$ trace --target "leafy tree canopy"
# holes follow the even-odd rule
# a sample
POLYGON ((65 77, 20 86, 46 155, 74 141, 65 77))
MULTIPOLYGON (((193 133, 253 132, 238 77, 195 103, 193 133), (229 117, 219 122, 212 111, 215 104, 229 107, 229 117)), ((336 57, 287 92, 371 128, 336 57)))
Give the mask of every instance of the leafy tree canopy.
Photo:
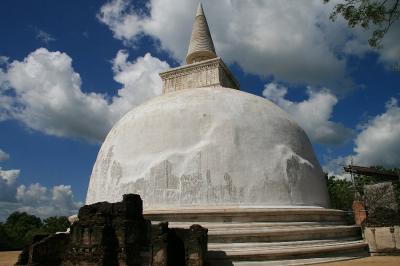
MULTIPOLYGON (((378 48, 382 47, 381 41, 394 23, 396 21, 400 18, 400 6, 399 4, 400 0, 344 0, 340 3, 334 6, 334 10, 330 16, 330 18, 333 22, 339 14, 345 19, 350 27, 360 26, 365 29, 369 29, 372 23, 375 27, 373 33, 369 40, 369 44, 371 47, 378 48)), ((331 0, 324 0, 325 4, 331 0)))
MULTIPOLYGON (((346 210, 351 210, 352 206, 352 202, 358 197, 362 197, 364 193, 364 186, 367 185, 374 184, 387 181, 391 181, 393 183, 397 201, 400 205, 400 184, 399 180, 395 181, 381 176, 375 176, 353 175, 354 181, 343 179, 338 178, 334 176, 329 176, 326 173, 325 175, 327 182, 328 189, 331 199, 332 207, 337 209, 346 210)), ((381 166, 371 166, 378 170, 388 171, 393 173, 400 174, 400 168, 387 169, 381 166)))
POLYGON ((47 218, 42 221, 40 218, 33 215, 28 214, 25 212, 13 212, 7 219, 5 223, 0 223, 0 250, 11 250, 22 249, 26 245, 30 243, 35 235, 42 234, 50 234, 58 232, 64 232, 69 227, 69 223, 67 217, 63 216, 58 217, 56 216, 47 218))
POLYGON ((52 216, 54 217, 50 217, 44 220, 44 228, 46 232, 62 232, 66 230, 69 226, 70 224, 67 218, 68 217, 62 216, 52 216))

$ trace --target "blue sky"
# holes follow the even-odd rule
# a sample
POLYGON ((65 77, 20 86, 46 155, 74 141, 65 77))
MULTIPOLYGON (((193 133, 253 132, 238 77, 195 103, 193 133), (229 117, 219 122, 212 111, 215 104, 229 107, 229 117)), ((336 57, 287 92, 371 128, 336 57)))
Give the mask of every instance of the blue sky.
MULTIPOLYGON (((15 210, 23 210, 42 216, 68 214, 73 213, 84 202, 91 170, 101 143, 109 129, 127 111, 162 92, 158 72, 180 65, 185 56, 197 1, 178 0, 126 1, 121 0, 105 1, 37 1, 7 0, 0 2, 0 121, 0 220, 15 210)), ((370 33, 358 28, 349 29, 342 19, 333 22, 328 19, 333 4, 325 5, 320 1, 218 1, 204 0, 203 4, 217 52, 230 67, 244 91, 268 98, 280 106, 304 128, 310 138, 321 164, 327 172, 340 174, 340 165, 352 159, 361 165, 382 165, 393 167, 400 165, 400 47, 400 24, 394 24, 384 40, 382 50, 373 50, 366 44, 370 33)))

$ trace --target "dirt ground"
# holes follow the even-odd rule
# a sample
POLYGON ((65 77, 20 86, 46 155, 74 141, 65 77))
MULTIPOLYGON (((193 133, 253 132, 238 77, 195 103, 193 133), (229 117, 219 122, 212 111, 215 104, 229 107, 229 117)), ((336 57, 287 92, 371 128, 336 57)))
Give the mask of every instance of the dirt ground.
MULTIPOLYGON (((317 265, 330 266, 400 266, 400 256, 373 256, 375 257, 370 257, 354 260, 338 262, 319 264, 317 265)), ((17 260, 20 251, 9 251, 5 252, 0 252, 0 266, 12 266, 17 260)))
POLYGON ((11 266, 15 264, 18 258, 18 256, 20 253, 20 251, 7 251, 5 252, 0 252, 0 266, 11 266))
POLYGON ((369 257, 358 259, 345 261, 319 264, 317 265, 330 266, 399 266, 400 264, 400 256, 371 256, 373 257, 369 257))

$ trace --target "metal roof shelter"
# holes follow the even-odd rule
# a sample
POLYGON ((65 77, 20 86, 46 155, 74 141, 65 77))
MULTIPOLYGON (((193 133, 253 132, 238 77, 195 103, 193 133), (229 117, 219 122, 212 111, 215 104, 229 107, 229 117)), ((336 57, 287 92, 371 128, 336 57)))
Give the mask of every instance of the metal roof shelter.
POLYGON ((395 173, 393 172, 375 169, 376 168, 367 167, 352 165, 348 165, 343 167, 344 171, 348 173, 355 174, 359 175, 372 176, 384 177, 391 180, 399 180, 399 173, 395 173))

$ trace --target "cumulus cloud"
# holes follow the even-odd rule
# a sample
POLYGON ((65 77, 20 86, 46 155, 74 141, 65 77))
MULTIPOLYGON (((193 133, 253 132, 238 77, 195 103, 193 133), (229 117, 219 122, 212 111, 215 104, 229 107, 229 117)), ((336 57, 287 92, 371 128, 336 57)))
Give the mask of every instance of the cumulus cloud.
POLYGON ((385 36, 384 40, 382 41, 383 49, 381 49, 379 58, 381 62, 385 63, 386 65, 390 65, 394 63, 398 63, 400 60, 400 47, 399 43, 400 35, 400 21, 397 21, 397 23, 393 24, 391 29, 385 36))
POLYGON ((264 86, 263 96, 274 102, 287 112, 306 132, 312 141, 316 143, 328 145, 340 145, 347 141, 352 135, 352 131, 341 124, 330 120, 332 115, 333 109, 338 100, 336 97, 327 90, 315 92, 310 89, 308 89, 309 98, 301 102, 295 102, 285 99, 287 92, 287 88, 276 83, 270 83, 264 86))
POLYGON ((353 159, 353 164, 365 166, 372 166, 379 165, 390 168, 399 167, 400 163, 400 108, 397 100, 393 98, 386 103, 386 110, 385 112, 374 117, 367 122, 359 126, 359 132, 354 141, 354 145, 353 154, 346 156, 341 156, 328 161, 324 167, 325 170, 333 174, 340 174, 340 165, 350 164, 353 159))
POLYGON ((3 170, 0 166, 0 201, 7 201, 14 202, 15 200, 15 192, 17 184, 16 185, 16 180, 20 174, 20 170, 15 169, 11 170, 3 170))
MULTIPOLYGON (((276 80, 283 80, 287 82, 331 86, 343 90, 341 85, 349 83, 345 73, 346 63, 343 54, 356 53, 363 54, 371 50, 363 45, 363 50, 358 50, 362 45, 367 43, 368 34, 359 29, 355 30, 349 28, 340 17, 336 22, 329 21, 329 15, 333 9, 334 2, 324 6, 321 0, 277 1, 217 1, 205 0, 203 2, 218 54, 222 56, 228 63, 236 62, 247 72, 265 76, 274 76, 276 80)), ((159 41, 161 48, 169 52, 176 60, 183 62, 186 53, 196 6, 199 1, 175 0, 171 1, 151 0, 148 5, 149 9, 149 15, 144 15, 142 11, 133 8, 130 0, 113 0, 103 5, 98 14, 99 20, 108 26, 113 33, 115 38, 122 40, 125 44, 135 45, 136 40, 143 35, 148 35, 159 41)), ((393 30, 384 41, 385 49, 378 52, 383 61, 392 60, 397 55, 400 48, 394 40, 399 39, 400 32, 393 30)))
POLYGON ((16 180, 19 175, 20 171, 21 170, 1 170, 1 167, 0 170, 0 176, 7 184, 11 184, 15 183, 16 180))
POLYGON ((79 138, 94 142, 102 141, 104 137, 113 124, 128 110, 139 103, 160 93, 162 85, 157 73, 168 68, 168 64, 157 59, 148 54, 138 58, 133 62, 127 61, 128 54, 124 52, 119 52, 114 60, 114 66, 115 80, 123 85, 110 103, 107 95, 96 93, 86 93, 82 91, 80 75, 73 70, 71 58, 67 54, 60 52, 51 52, 44 48, 40 48, 30 54, 22 61, 12 61, 3 72, 3 82, 0 88, 0 119, 16 119, 30 128, 52 135, 63 137, 79 138))
POLYGON ((8 57, 4 56, 0 56, 0 65, 7 64, 9 59, 8 57))
POLYGON ((0 221, 7 219, 8 215, 15 211, 24 211, 41 217, 45 217, 57 215, 70 215, 76 213, 82 203, 75 200, 71 187, 67 185, 60 185, 48 188, 38 183, 27 185, 19 184, 17 179, 20 175, 20 170, 16 169, 8 170, 3 170, 0 166, 0 221))
POLYGON ((342 156, 340 156, 336 158, 330 158, 328 159, 326 164, 323 166, 323 170, 330 176, 332 176, 332 175, 340 178, 342 177, 346 178, 348 176, 344 176, 345 174, 342 167, 345 165, 347 165, 347 158, 342 156))
POLYGON ((49 44, 47 43, 57 40, 54 37, 47 32, 44 31, 38 28, 34 28, 36 34, 35 38, 46 44, 49 44))
POLYGON ((27 186, 21 185, 17 188, 16 199, 22 205, 16 210, 23 211, 42 217, 52 216, 56 215, 58 216, 62 215, 66 216, 75 214, 82 205, 82 203, 75 201, 72 193, 71 186, 64 185, 54 186, 51 190, 37 183, 27 186))
POLYGON ((98 18, 109 26, 113 33, 115 38, 122 40, 127 44, 132 44, 135 40, 136 36, 143 30, 143 24, 138 14, 131 15, 130 10, 129 1, 121 0, 117 0, 112 2, 104 4, 101 8, 98 18))
POLYGON ((118 114, 118 119, 121 113, 123 113, 145 101, 161 94, 162 90, 162 84, 158 73, 170 68, 168 64, 148 54, 143 57, 140 57, 133 62, 128 61, 128 55, 127 51, 121 50, 117 54, 113 61, 114 80, 123 85, 123 87, 117 91, 117 96, 113 97, 113 101, 110 107, 112 112, 118 114))
POLYGON ((368 44, 368 39, 372 36, 372 32, 374 27, 367 31, 359 27, 355 27, 347 34, 348 38, 343 43, 342 50, 344 54, 349 55, 354 55, 358 57, 362 57, 369 53, 374 53, 378 54, 378 60, 386 66, 390 66, 400 60, 400 46, 398 45, 398 41, 400 37, 400 21, 396 21, 391 27, 382 40, 383 48, 378 50, 374 48, 371 48, 368 44))
POLYGON ((9 158, 9 154, 4 151, 1 149, 0 150, 0 161, 8 160, 9 158))
POLYGON ((107 114, 107 102, 103 96, 93 93, 84 94, 81 90, 81 80, 79 74, 74 71, 71 65, 72 60, 67 54, 59 52, 49 52, 46 48, 41 48, 29 54, 23 61, 15 61, 9 64, 6 74, 9 87, 15 94, 12 104, 3 107, 11 117, 22 122, 29 127, 33 129, 38 130, 50 135, 73 137, 77 137, 84 136, 87 140, 99 138, 105 134, 104 124, 110 123, 107 114))
POLYGON ((5 220, 13 211, 26 212, 36 215, 43 218, 51 216, 68 216, 77 213, 78 209, 83 205, 83 203, 75 200, 70 186, 63 185, 55 186, 51 189, 43 186, 38 183, 32 184, 28 186, 20 185, 17 187, 14 185, 3 186, 2 180, 0 180, 0 221, 5 220))
POLYGON ((400 108, 396 99, 392 98, 386 105, 386 112, 377 116, 360 126, 361 131, 355 139, 354 158, 355 163, 363 165, 382 165, 388 167, 399 167, 400 163, 400 108))

